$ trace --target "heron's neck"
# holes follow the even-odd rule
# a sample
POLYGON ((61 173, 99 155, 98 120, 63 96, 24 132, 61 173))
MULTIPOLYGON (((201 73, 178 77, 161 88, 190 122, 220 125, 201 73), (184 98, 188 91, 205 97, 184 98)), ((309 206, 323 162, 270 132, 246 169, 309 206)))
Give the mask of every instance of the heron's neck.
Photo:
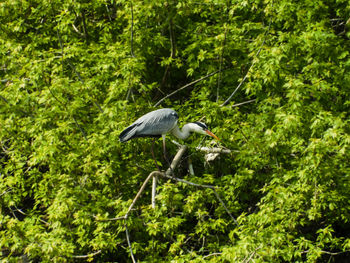
POLYGON ((172 134, 176 137, 183 140, 187 139, 189 137, 190 133, 192 130, 189 124, 185 124, 182 129, 181 131, 177 125, 176 125, 172 131, 172 134))

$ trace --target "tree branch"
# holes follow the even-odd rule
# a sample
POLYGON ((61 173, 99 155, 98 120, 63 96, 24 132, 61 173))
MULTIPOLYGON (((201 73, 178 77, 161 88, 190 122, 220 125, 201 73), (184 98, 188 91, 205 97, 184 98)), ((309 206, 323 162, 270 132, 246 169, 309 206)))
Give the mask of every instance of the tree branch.
POLYGON ((203 256, 203 260, 204 259, 208 257, 220 255, 223 253, 221 252, 214 252, 216 253, 212 253, 205 256, 203 256))
POLYGON ((227 34, 227 28, 225 25, 224 39, 222 45, 222 50, 220 56, 219 68, 220 72, 218 77, 217 88, 217 93, 216 102, 218 102, 219 98, 219 94, 221 82, 221 75, 222 75, 221 73, 223 61, 224 50, 226 42, 227 34))
MULTIPOLYGON (((251 65, 247 71, 244 77, 237 87, 236 88, 225 102, 220 105, 221 107, 227 105, 234 95, 242 85, 245 81, 251 69, 255 63, 256 60, 253 59, 253 61, 251 65)), ((267 30, 265 32, 263 41, 260 47, 255 56, 256 59, 259 55, 266 40, 266 37, 270 29, 271 25, 271 18, 269 24, 269 25, 267 30)))
POLYGON ((90 258, 101 253, 103 251, 99 250, 98 251, 85 255, 73 255, 72 258, 78 258, 82 259, 86 258, 90 258))
POLYGON ((131 8, 130 6, 131 10, 131 29, 130 40, 131 52, 131 56, 134 57, 135 57, 133 49, 133 26, 134 22, 133 7, 132 1, 130 2, 131 8))
POLYGON ((225 148, 213 147, 214 148, 206 147, 196 147, 196 150, 202 151, 208 153, 223 153, 228 154, 232 152, 240 152, 238 151, 232 151, 229 149, 225 148))
POLYGON ((253 100, 250 100, 243 102, 235 104, 230 107, 234 108, 232 107, 236 107, 246 104, 251 103, 256 101, 256 99, 251 99, 253 100))
POLYGON ((135 258, 133 253, 131 244, 130 239, 130 238, 129 234, 128 229, 125 221, 125 225, 126 235, 127 241, 130 251, 130 253, 133 263, 136 263, 137 262, 135 258))
MULTIPOLYGON (((221 72, 221 70, 217 70, 217 71, 211 73, 201 78, 191 82, 183 86, 169 94, 164 97, 155 104, 154 103, 153 107, 157 107, 159 105, 166 99, 172 96, 180 91, 193 85, 199 82, 216 74, 220 72, 221 72)), ((224 68, 222 71, 225 70, 224 68)))

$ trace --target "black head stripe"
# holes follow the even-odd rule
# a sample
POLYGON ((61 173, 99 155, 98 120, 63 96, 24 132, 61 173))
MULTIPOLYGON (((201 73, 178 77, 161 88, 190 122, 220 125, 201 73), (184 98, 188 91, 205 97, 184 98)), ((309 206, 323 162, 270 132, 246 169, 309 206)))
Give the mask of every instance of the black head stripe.
POLYGON ((205 130, 209 128, 206 126, 207 125, 201 122, 193 122, 205 130))
POLYGON ((170 113, 177 119, 179 118, 177 113, 175 112, 170 113))

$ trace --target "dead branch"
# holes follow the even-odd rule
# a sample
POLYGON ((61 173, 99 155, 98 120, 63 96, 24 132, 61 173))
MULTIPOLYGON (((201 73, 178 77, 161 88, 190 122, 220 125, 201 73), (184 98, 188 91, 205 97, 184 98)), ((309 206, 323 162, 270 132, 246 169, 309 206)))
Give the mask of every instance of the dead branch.
POLYGON ((196 147, 196 150, 202 151, 206 153, 223 153, 228 154, 232 152, 234 152, 227 148, 211 147, 196 147))
MULTIPOLYGON (((218 73, 222 70, 218 70, 216 71, 211 73, 201 78, 191 82, 183 86, 171 93, 167 95, 160 100, 155 104, 154 103, 153 107, 156 107, 161 104, 164 100, 172 96, 180 91, 197 83, 218 73)), ((222 71, 225 70, 224 68, 222 71)))
POLYGON ((83 8, 82 13, 82 17, 83 27, 85 40, 88 41, 89 36, 88 34, 85 15, 85 11, 83 8))
POLYGON ((128 229, 125 221, 125 225, 126 235, 127 241, 130 251, 130 253, 133 263, 136 263, 137 262, 135 258, 133 253, 131 244, 130 239, 130 238, 129 234, 128 229))
POLYGON ((74 23, 72 23, 72 26, 75 32, 77 33, 82 37, 84 37, 84 34, 79 31, 77 27, 76 27, 74 23))
POLYGON ((212 253, 205 256, 203 256, 203 260, 204 259, 208 257, 221 255, 223 253, 221 252, 214 252, 216 253, 212 253))
MULTIPOLYGON (((170 166, 165 173, 169 175, 171 175, 178 164, 187 148, 187 146, 183 145, 182 145, 173 159, 173 160, 170 166)), ((156 188, 157 176, 155 173, 153 177, 152 188, 152 199, 151 204, 152 202, 152 208, 155 208, 156 203, 155 199, 156 197, 156 188)), ((161 175, 161 174, 162 173, 158 174, 161 175)))
MULTIPOLYGON (((244 77, 236 88, 225 102, 220 105, 221 107, 227 105, 234 95, 242 85, 245 81, 249 74, 251 69, 255 63, 257 61, 253 59, 253 62, 251 64, 244 77)), ((259 55, 266 40, 266 37, 270 29, 271 25, 271 20, 270 20, 268 28, 265 32, 263 41, 260 47, 255 56, 256 59, 259 55)))
POLYGON ((222 74, 221 73, 223 62, 223 58, 226 41, 227 35, 227 27, 225 27, 224 38, 222 45, 222 48, 220 56, 220 61, 219 68, 220 72, 218 77, 217 86, 217 91, 216 102, 218 102, 219 98, 219 94, 221 82, 221 78, 222 74))
POLYGON ((129 214, 131 210, 135 204, 137 200, 138 200, 146 186, 149 180, 154 176, 162 174, 162 173, 158 171, 154 171, 152 172, 151 172, 142 185, 135 197, 128 209, 124 217, 126 219, 127 219, 129 214))
POLYGON ((82 259, 86 258, 90 258, 101 253, 103 251, 99 250, 98 251, 85 255, 73 255, 72 258, 80 258, 82 259))
POLYGON ((130 40, 131 52, 131 56, 134 57, 135 57, 133 47, 133 40, 134 36, 133 29, 134 21, 133 6, 132 2, 130 2, 131 6, 130 5, 131 11, 131 31, 130 40))
POLYGON ((247 263, 251 261, 255 255, 257 251, 258 250, 263 246, 261 245, 258 247, 250 254, 248 259, 247 260, 245 259, 244 258, 243 263, 247 263))
MULTIPOLYGON (((164 172, 158 171, 154 171, 149 174, 141 186, 138 192, 134 198, 127 211, 124 216, 113 218, 101 220, 98 221, 106 221, 125 220, 124 222, 127 241, 130 252, 131 257, 133 262, 137 262, 134 256, 130 240, 130 236, 127 228, 126 221, 132 209, 141 195, 150 179, 161 176, 168 179, 186 184, 197 187, 204 188, 208 188, 212 190, 218 200, 224 208, 226 212, 237 226, 239 225, 236 220, 230 212, 224 202, 220 197, 216 190, 214 190, 218 187, 211 185, 199 184, 175 177, 173 172, 179 163, 183 155, 187 149, 187 145, 181 145, 181 146, 173 159, 171 164, 169 168, 164 172)), ((152 195, 152 208, 156 208, 155 207, 156 187, 154 182, 153 184, 152 195)), ((229 149, 216 148, 217 150, 224 151, 229 149)))
MULTIPOLYGON (((173 28, 173 21, 169 14, 169 26, 170 40, 171 48, 170 55, 171 59, 174 59, 176 56, 176 49, 175 36, 173 28)), ((169 63, 166 68, 160 85, 160 91, 165 85, 165 84, 170 72, 171 63, 169 63)))
POLYGON ((251 99, 253 100, 250 100, 243 102, 232 105, 231 107, 236 107, 246 104, 251 103, 256 101, 256 99, 251 99))

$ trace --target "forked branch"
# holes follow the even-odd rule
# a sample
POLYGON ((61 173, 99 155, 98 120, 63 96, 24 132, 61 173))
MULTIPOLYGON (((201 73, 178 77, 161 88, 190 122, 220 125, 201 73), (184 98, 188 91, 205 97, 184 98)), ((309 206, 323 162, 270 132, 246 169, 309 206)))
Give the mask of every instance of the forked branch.
MULTIPOLYGON (((164 172, 158 171, 154 171, 149 174, 143 183, 133 200, 124 216, 102 220, 100 221, 106 221, 125 220, 125 226, 126 236, 128 244, 130 250, 130 254, 133 262, 137 262, 134 255, 132 249, 129 232, 127 228, 126 221, 131 211, 140 197, 150 179, 154 177, 162 177, 179 182, 187 184, 193 186, 203 188, 208 188, 212 190, 218 200, 224 208, 227 213, 238 227, 239 224, 230 212, 224 202, 220 197, 216 190, 218 187, 211 185, 199 184, 195 183, 179 178, 175 177, 173 172, 179 163, 188 146, 182 145, 179 149, 172 162, 169 168, 164 172)), ((152 192, 152 207, 155 207, 155 188, 152 192)))

